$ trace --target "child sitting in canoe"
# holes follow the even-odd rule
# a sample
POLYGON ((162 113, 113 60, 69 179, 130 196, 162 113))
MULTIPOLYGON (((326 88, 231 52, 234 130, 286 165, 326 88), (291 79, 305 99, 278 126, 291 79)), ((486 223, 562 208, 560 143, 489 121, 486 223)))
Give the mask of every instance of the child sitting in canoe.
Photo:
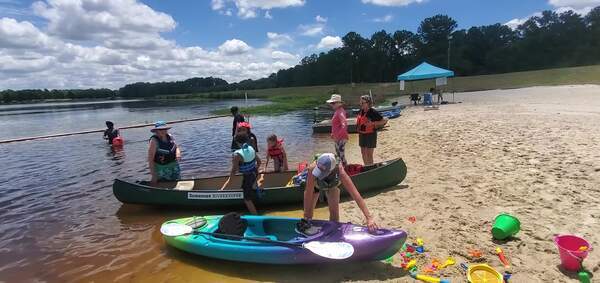
POLYGON ((284 148, 283 139, 279 139, 274 133, 267 138, 268 149, 264 170, 266 173, 269 162, 269 160, 273 160, 273 164, 274 172, 279 172, 288 171, 288 166, 287 155, 284 148))
POLYGON ((339 186, 343 185, 345 189, 357 204, 365 217, 365 222, 370 232, 378 229, 377 225, 371 215, 365 202, 350 177, 346 172, 343 166, 332 153, 324 153, 319 156, 316 161, 309 166, 308 171, 304 194, 304 218, 297 225, 298 232, 305 235, 312 235, 318 232, 318 227, 312 226, 310 222, 319 197, 320 192, 325 192, 327 195, 327 199, 330 215, 329 220, 339 222, 339 209, 340 191, 339 186))
POLYGON ((223 185, 220 190, 224 190, 229 185, 231 178, 235 176, 238 172, 242 174, 242 183, 241 187, 243 191, 243 195, 244 201, 248 209, 251 214, 258 214, 253 201, 256 200, 256 196, 258 169, 261 164, 261 160, 256 154, 256 152, 251 144, 247 134, 238 132, 235 136, 236 143, 240 145, 240 149, 235 150, 233 154, 230 175, 223 185))

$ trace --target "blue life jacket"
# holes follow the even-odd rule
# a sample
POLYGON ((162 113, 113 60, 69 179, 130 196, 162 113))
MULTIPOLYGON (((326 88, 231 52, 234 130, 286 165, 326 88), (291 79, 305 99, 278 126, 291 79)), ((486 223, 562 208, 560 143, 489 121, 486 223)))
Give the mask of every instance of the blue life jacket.
POLYGON ((167 135, 167 141, 162 141, 158 136, 154 135, 150 138, 157 140, 157 146, 154 161, 159 164, 164 165, 172 162, 176 160, 176 151, 177 147, 171 135, 167 135))
POLYGON ((242 158, 242 162, 240 162, 239 168, 239 172, 243 174, 248 173, 252 173, 256 171, 257 170, 256 161, 256 153, 253 147, 247 143, 244 143, 241 148, 235 151, 234 150, 234 154, 238 154, 242 158))

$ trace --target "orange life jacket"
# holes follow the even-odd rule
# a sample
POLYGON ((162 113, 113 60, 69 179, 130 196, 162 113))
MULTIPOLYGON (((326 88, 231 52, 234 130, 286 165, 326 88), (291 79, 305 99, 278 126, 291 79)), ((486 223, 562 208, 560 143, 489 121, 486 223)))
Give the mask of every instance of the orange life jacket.
POLYGON ((375 132, 375 128, 372 124, 368 126, 366 125, 369 120, 366 116, 367 112, 360 111, 357 117, 357 132, 361 134, 368 134, 373 133, 375 132))
POLYGON ((268 155, 273 158, 281 156, 283 153, 283 140, 277 140, 277 142, 275 146, 273 147, 268 146, 268 155))

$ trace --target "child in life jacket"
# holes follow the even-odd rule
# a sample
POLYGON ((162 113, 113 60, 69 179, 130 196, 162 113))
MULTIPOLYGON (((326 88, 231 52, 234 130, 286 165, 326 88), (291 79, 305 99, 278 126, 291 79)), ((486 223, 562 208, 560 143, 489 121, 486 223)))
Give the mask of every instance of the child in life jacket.
POLYGON ((264 170, 266 173, 269 162, 269 160, 273 160, 274 172, 281 172, 288 171, 288 164, 287 155, 285 151, 284 146, 283 139, 279 139, 274 133, 267 138, 268 149, 267 154, 264 170))

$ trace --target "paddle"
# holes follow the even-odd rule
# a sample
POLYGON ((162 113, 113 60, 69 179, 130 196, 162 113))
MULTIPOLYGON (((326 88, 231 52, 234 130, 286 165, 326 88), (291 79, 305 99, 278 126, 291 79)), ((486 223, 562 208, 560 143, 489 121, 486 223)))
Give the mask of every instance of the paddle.
POLYGON ((199 234, 222 237, 234 238, 234 239, 251 241, 271 244, 290 247, 304 248, 319 256, 331 259, 335 259, 339 260, 348 258, 352 256, 354 252, 354 248, 351 244, 344 242, 329 242, 313 241, 302 243, 294 243, 258 238, 246 237, 233 235, 198 231, 194 232, 192 227, 184 224, 176 223, 168 223, 162 225, 160 230, 163 235, 172 237, 185 235, 188 234, 199 234))

